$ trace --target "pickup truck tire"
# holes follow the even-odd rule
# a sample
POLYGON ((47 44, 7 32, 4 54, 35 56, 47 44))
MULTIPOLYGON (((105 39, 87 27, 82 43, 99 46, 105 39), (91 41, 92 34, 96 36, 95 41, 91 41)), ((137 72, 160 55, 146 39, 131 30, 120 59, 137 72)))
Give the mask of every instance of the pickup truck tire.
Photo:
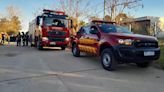
POLYGON ((113 54, 113 51, 111 49, 107 48, 108 49, 104 49, 101 54, 101 63, 104 69, 109 70, 107 71, 111 71, 116 70, 117 66, 117 62, 113 54))
POLYGON ((138 67, 142 68, 146 68, 150 66, 151 62, 145 62, 143 63, 136 63, 138 67))
POLYGON ((73 56, 78 57, 80 56, 80 51, 75 43, 72 47, 72 52, 73 56))

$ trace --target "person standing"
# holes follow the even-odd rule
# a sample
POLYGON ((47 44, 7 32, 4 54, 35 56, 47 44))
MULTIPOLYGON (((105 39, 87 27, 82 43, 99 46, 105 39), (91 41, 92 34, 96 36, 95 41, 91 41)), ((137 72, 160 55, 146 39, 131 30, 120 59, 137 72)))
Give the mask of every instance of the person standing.
POLYGON ((2 45, 4 45, 5 39, 5 34, 2 34, 2 45))
POLYGON ((26 46, 28 46, 29 40, 29 36, 27 31, 25 36, 26 38, 26 46))
POLYGON ((17 42, 17 46, 21 46, 21 33, 19 32, 16 38, 17 42))
POLYGON ((22 34, 23 46, 25 46, 26 37, 24 32, 22 32, 22 34))

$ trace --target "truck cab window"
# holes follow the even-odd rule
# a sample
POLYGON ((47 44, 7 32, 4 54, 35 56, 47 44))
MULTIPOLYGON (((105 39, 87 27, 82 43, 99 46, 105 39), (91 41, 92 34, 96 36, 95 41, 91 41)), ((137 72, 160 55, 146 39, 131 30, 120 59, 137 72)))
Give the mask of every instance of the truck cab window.
POLYGON ((63 22, 62 21, 58 19, 54 19, 52 24, 53 26, 64 27, 65 26, 63 22))
POLYGON ((67 27, 68 25, 68 20, 64 19, 59 19, 53 18, 49 17, 51 18, 47 18, 43 19, 46 21, 44 21, 44 25, 49 26, 63 27, 67 27))

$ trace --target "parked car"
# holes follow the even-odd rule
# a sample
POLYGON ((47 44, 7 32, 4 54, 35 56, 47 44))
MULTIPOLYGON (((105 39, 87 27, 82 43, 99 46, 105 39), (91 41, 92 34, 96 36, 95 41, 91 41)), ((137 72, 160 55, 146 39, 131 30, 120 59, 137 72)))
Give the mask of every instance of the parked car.
POLYGON ((138 67, 146 68, 147 67, 155 60, 159 59, 160 55, 160 47, 158 46, 158 42, 156 38, 151 36, 142 35, 136 34, 134 34, 128 30, 128 29, 113 22, 99 21, 92 21, 92 23, 86 26, 81 27, 81 28, 77 33, 77 35, 73 38, 72 45, 72 52, 75 57, 79 57, 81 52, 90 53, 90 54, 94 54, 101 57, 101 62, 104 69, 111 71, 117 69, 117 64, 133 63, 137 64, 138 67))

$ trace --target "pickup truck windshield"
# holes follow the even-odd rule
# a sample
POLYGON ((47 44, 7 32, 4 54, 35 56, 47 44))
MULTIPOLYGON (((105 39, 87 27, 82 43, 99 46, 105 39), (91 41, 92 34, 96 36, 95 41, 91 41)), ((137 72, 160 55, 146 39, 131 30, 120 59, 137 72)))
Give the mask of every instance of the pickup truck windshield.
POLYGON ((68 20, 64 19, 60 19, 52 18, 45 18, 44 23, 46 26, 50 26, 63 27, 67 27, 68 25, 68 20))
POLYGON ((109 33, 112 32, 117 33, 115 32, 122 33, 126 33, 131 34, 133 33, 129 31, 128 28, 122 26, 114 25, 105 24, 103 25, 99 25, 100 29, 105 33, 109 33))

